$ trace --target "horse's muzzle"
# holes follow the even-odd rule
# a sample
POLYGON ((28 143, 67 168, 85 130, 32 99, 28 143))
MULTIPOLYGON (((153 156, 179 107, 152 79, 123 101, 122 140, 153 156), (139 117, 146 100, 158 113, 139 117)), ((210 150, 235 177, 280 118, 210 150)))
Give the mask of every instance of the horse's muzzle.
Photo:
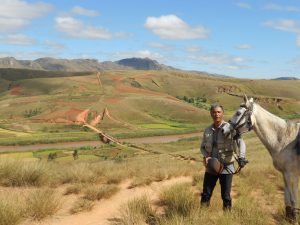
POLYGON ((230 123, 226 123, 222 126, 221 131, 224 135, 224 136, 228 136, 233 130, 234 129, 230 123))

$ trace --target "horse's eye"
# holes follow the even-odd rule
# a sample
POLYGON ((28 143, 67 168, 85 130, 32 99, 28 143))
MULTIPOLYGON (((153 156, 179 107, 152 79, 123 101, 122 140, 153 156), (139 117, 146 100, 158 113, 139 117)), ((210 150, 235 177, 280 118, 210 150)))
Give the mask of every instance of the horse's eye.
POLYGON ((239 116, 241 115, 241 112, 236 112, 236 115, 239 116))

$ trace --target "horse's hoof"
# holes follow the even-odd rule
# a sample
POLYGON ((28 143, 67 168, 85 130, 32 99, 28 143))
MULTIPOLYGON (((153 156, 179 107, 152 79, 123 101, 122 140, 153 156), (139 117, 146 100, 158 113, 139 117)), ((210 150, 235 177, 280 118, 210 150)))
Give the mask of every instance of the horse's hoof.
POLYGON ((290 222, 291 223, 295 223, 296 221, 296 210, 290 206, 286 206, 286 220, 290 222))

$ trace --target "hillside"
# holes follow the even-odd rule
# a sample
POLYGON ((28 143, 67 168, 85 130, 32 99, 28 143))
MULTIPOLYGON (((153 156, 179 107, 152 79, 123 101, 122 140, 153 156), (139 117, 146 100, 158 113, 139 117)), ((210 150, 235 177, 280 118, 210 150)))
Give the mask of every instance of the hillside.
POLYGON ((277 78, 273 79, 275 80, 300 80, 298 78, 294 77, 279 77, 277 78))
MULTIPOLYGON (((167 70, 108 70, 101 73, 100 78, 96 74, 80 73, 41 72, 28 70, 24 70, 24 79, 19 76, 13 76, 15 70, 6 70, 6 76, 1 75, 0 90, 0 128, 8 129, 15 132, 47 133, 85 131, 79 124, 83 117, 90 121, 98 115, 104 115, 104 119, 97 125, 99 129, 119 137, 126 136, 145 136, 162 134, 183 133, 200 131, 211 122, 208 110, 210 103, 219 102, 225 106, 226 119, 232 114, 241 102, 244 93, 255 98, 258 103, 273 113, 284 118, 296 119, 300 117, 300 81, 256 80, 251 80, 210 76, 206 74, 167 70), (31 77, 27 74, 32 73, 31 77)), ((0 137, 12 138, 23 135, 18 133, 0 132, 0 137)))

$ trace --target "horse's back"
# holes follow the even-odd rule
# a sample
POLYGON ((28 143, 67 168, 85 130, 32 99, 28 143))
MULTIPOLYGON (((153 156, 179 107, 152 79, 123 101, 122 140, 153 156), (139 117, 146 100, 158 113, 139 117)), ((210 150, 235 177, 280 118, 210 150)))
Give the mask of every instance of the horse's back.
POLYGON ((296 143, 297 156, 298 155, 300 155, 300 123, 297 123, 298 127, 298 134, 296 138, 297 145, 296 143))

